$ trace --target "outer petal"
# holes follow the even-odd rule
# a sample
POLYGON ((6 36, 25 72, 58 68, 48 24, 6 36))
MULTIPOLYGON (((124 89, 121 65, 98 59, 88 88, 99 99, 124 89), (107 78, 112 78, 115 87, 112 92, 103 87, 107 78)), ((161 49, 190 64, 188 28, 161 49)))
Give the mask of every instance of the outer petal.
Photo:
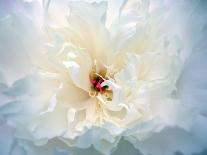
POLYGON ((15 131, 11 128, 10 128, 6 125, 2 123, 1 122, 0 129, 1 138, 0 142, 1 146, 0 144, 1 148, 0 146, 0 153, 3 155, 5 155, 9 154, 12 149, 12 145, 14 141, 13 136, 13 132, 15 131))
POLYGON ((29 31, 28 27, 28 20, 23 17, 6 17, 0 21, 0 34, 1 32, 0 41, 0 67, 6 81, 10 86, 15 80, 17 80, 23 77, 29 72, 31 65, 31 64, 26 53, 29 52, 25 50, 24 41, 25 38, 19 34, 19 33, 17 29, 18 26, 20 30, 23 28, 29 31), (17 23, 21 21, 22 22, 21 24, 17 23), (19 39, 22 38, 24 39, 19 39))
POLYGON ((190 154, 193 152, 200 152, 203 148, 202 144, 190 133, 178 128, 166 128, 165 130, 160 132, 161 133, 155 133, 154 135, 147 139, 143 141, 137 141, 132 137, 126 138, 128 139, 134 144, 135 148, 139 149, 141 153, 145 154, 162 155, 172 155, 177 152, 181 152, 185 154, 190 154))

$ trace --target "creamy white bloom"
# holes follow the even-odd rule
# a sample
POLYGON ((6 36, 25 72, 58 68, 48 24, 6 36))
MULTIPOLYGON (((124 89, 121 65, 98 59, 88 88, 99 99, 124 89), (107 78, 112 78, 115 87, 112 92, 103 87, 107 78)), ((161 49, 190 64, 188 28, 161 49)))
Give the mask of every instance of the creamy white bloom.
MULTIPOLYGON (((190 131, 193 123, 198 113, 191 108, 187 108, 180 100, 177 94, 177 83, 186 55, 185 50, 186 42, 184 36, 168 22, 174 18, 167 17, 168 11, 164 4, 153 5, 147 0, 116 0, 114 1, 70 1, 66 2, 48 1, 38 1, 24 2, 29 4, 33 3, 41 10, 38 16, 32 10, 29 15, 23 12, 19 15, 2 17, 1 24, 9 31, 13 31, 18 38, 14 41, 19 49, 15 49, 23 52, 4 61, 25 57, 15 64, 11 64, 14 70, 17 64, 22 73, 2 69, 2 97, 3 105, 0 110, 0 114, 6 118, 8 124, 15 127, 19 145, 20 143, 29 154, 35 154, 35 150, 30 150, 30 146, 48 147, 58 147, 68 150, 72 147, 87 148, 93 145, 96 149, 104 154, 110 154, 123 136, 144 153, 150 153, 145 150, 141 143, 152 137, 154 133, 159 133, 167 128, 176 127, 180 130, 190 131), (17 40, 22 37, 23 45, 17 40)), ((170 150, 167 154, 177 150, 170 150)))

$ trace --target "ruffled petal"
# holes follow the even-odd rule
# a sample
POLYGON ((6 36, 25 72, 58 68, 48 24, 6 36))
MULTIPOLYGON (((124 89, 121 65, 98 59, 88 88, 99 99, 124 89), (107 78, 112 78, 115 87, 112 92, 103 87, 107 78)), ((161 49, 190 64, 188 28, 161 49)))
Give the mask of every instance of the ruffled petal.
POLYGON ((92 69, 92 63, 91 59, 87 53, 83 52, 81 52, 80 55, 74 56, 76 57, 72 60, 62 62, 69 71, 70 76, 72 80, 77 87, 81 88, 86 91, 88 92, 90 89, 90 85, 89 76, 92 69))

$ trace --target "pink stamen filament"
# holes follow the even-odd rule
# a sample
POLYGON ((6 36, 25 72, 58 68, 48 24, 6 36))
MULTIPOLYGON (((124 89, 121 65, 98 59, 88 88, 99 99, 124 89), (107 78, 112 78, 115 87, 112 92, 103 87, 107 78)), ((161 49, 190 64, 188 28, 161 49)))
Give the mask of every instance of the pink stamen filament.
POLYGON ((101 85, 101 84, 104 80, 101 78, 96 79, 98 80, 91 80, 91 82, 98 91, 102 94, 104 93, 104 90, 102 89, 104 89, 101 85))

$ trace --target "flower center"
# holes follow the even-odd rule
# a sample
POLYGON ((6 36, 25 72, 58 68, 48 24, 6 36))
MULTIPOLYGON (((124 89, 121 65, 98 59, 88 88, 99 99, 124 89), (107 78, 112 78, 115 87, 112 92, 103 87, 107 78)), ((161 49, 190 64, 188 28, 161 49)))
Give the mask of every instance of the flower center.
POLYGON ((94 89, 100 93, 103 94, 105 89, 107 86, 102 87, 101 84, 104 80, 100 77, 98 77, 95 79, 90 81, 92 85, 93 89, 94 89))
POLYGON ((111 89, 107 86, 101 86, 101 85, 104 81, 108 79, 106 76, 106 71, 104 70, 105 71, 101 71, 98 73, 94 70, 92 70, 89 76, 90 81, 91 85, 91 89, 89 93, 89 96, 94 97, 99 95, 97 94, 105 95, 106 99, 108 100, 112 100, 112 96, 113 94, 111 89))

